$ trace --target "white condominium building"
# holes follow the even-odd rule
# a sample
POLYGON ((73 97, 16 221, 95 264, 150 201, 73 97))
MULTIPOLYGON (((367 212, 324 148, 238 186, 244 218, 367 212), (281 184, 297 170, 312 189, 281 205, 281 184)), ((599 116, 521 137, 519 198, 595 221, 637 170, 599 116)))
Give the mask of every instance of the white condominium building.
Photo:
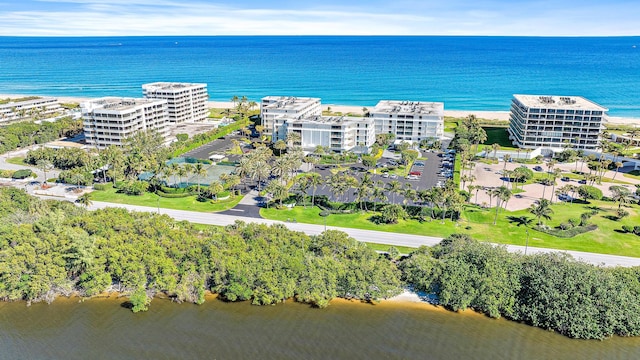
POLYGON ((395 134, 397 140, 403 140, 413 142, 418 142, 425 139, 434 138, 439 139, 443 137, 444 133, 444 103, 438 102, 397 101, 382 100, 370 112, 369 116, 373 118, 375 123, 376 134, 391 133, 395 134))
POLYGON ((271 136, 273 142, 286 137, 286 132, 281 129, 283 123, 287 120, 296 119, 300 119, 305 117, 318 116, 322 114, 321 103, 320 98, 306 98, 275 96, 270 96, 262 98, 260 106, 260 113, 265 134, 271 136))
POLYGON ((160 82, 156 82, 142 85, 143 93, 145 98, 154 99, 163 99, 167 101, 169 120, 173 125, 185 122, 198 122, 203 121, 208 117, 207 106, 208 97, 207 88, 207 84, 188 83, 160 82))
POLYGON ((4 122, 29 119, 37 119, 53 117, 58 113, 62 113, 63 110, 56 98, 46 97, 39 97, 34 99, 24 98, 29 100, 23 100, 19 99, 11 100, 5 103, 0 103, 0 123, 4 122))
POLYGON ((594 150, 598 147, 600 134, 603 129, 607 109, 585 98, 576 96, 555 96, 521 95, 516 94, 512 100, 510 115, 509 135, 514 145, 523 148, 542 148, 561 149, 568 144, 574 148, 581 149, 594 150))
POLYGON ((312 116, 299 119, 287 119, 281 127, 284 133, 296 133, 300 135, 300 144, 303 149, 312 150, 320 145, 333 151, 338 152, 348 151, 352 150, 362 152, 366 152, 375 142, 375 128, 373 118, 338 116, 333 117, 325 116, 312 116))
POLYGON ((166 140, 169 135, 169 125, 166 100, 156 99, 146 99, 106 97, 90 101, 81 104, 85 137, 88 145, 102 149, 111 145, 122 146, 127 138, 139 131, 152 130, 156 131, 166 140))

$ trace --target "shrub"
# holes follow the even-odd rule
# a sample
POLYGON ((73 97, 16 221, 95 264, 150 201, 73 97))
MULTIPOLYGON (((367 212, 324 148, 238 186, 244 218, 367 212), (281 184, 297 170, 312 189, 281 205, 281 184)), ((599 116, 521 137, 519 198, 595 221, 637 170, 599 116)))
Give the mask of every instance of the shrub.
POLYGON ((165 198, 183 198, 188 197, 193 195, 193 194, 189 192, 177 193, 166 193, 160 190, 157 190, 155 193, 159 196, 165 198))
POLYGON ((149 185, 149 183, 144 181, 135 180, 133 181, 128 181, 123 184, 122 187, 119 188, 121 192, 130 195, 142 195, 148 189, 149 185))
POLYGON ((94 184, 93 186, 94 190, 101 191, 103 191, 112 188, 112 184, 108 183, 110 184, 94 184))
POLYGON ((189 138, 188 134, 187 134, 179 133, 181 134, 177 134, 176 137, 178 141, 185 141, 189 138))
POLYGON ((14 172, 11 176, 14 179, 24 179, 33 175, 32 171, 29 169, 22 169, 14 172))
POLYGON ((584 199, 591 199, 598 200, 602 199, 603 195, 602 191, 599 189, 593 186, 587 185, 583 185, 578 188, 578 190, 579 196, 584 199))
POLYGON ((590 225, 579 226, 571 228, 566 230, 560 229, 555 229, 546 227, 538 226, 534 227, 534 229, 557 237, 564 238, 570 238, 580 234, 584 233, 598 229, 597 225, 593 224, 588 224, 590 225))
POLYGON ((633 229, 634 230, 632 226, 627 225, 623 225, 622 227, 622 231, 626 233, 633 233, 633 229))
POLYGON ((0 170, 0 178, 11 178, 15 171, 9 170, 0 170))

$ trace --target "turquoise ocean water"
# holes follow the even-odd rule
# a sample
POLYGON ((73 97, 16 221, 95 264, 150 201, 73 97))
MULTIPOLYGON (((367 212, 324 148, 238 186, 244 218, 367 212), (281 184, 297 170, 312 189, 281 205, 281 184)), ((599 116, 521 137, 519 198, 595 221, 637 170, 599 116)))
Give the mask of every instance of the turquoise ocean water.
POLYGON ((324 103, 372 106, 382 99, 434 101, 443 101, 446 109, 507 110, 513 93, 581 95, 609 108, 612 116, 640 117, 640 37, 570 38, 522 37, 338 37, 297 36, 279 37, 263 36, 221 37, 120 37, 46 38, 0 37, 0 93, 36 94, 62 96, 141 96, 141 83, 158 81, 207 82, 212 100, 227 101, 234 95, 245 95, 254 101, 269 94, 321 97, 324 103))

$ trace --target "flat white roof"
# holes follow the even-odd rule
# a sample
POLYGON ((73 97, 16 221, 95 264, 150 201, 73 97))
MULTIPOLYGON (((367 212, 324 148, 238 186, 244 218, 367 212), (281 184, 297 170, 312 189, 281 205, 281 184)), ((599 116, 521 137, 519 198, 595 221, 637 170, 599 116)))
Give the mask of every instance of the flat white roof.
POLYGON ((155 83, 142 84, 142 88, 146 90, 183 90, 187 88, 198 88, 207 87, 207 84, 203 83, 191 83, 169 82, 153 82, 155 83))
POLYGON ((592 101, 580 96, 567 96, 545 95, 533 95, 513 94, 514 98, 524 105, 530 108, 561 109, 576 109, 593 110, 608 111, 608 109, 592 101))
POLYGON ((118 110, 124 110, 133 109, 139 106, 146 105, 165 104, 168 102, 162 99, 140 98, 128 98, 108 97, 105 97, 85 102, 81 105, 83 109, 95 109, 118 110))
POLYGON ((261 104, 262 108, 271 109, 286 109, 297 110, 302 108, 310 104, 318 102, 319 103, 321 99, 319 98, 299 97, 285 96, 268 96, 262 98, 261 104))
POLYGON ((371 111, 372 114, 379 113, 390 114, 394 113, 401 114, 429 115, 444 116, 444 102, 431 102, 409 101, 381 100, 371 111))
POLYGON ((310 123, 333 124, 341 124, 358 123, 373 122, 372 118, 361 117, 343 116, 312 116, 299 119, 287 119, 287 122, 294 123, 310 123))

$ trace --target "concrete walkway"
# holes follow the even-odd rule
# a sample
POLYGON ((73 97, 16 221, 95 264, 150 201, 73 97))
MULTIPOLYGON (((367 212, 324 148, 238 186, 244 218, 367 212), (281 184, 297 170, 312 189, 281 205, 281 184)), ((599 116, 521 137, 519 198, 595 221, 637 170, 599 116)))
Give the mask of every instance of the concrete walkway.
MULTIPOLYGON (((229 225, 239 221, 259 223, 270 225, 277 224, 282 224, 291 230, 304 232, 309 235, 317 235, 326 230, 323 225, 283 222, 259 218, 252 218, 216 213, 208 213, 166 209, 160 208, 159 213, 168 215, 177 220, 184 220, 196 223, 223 226, 229 225)), ((325 228, 342 231, 357 240, 372 243, 411 247, 418 247, 422 245, 432 246, 440 242, 443 238, 377 231, 335 227, 329 226, 325 228)), ((556 252, 567 253, 578 259, 594 264, 609 266, 640 266, 640 258, 629 257, 572 251, 564 251, 551 249, 528 247, 526 253, 556 252)), ((140 212, 158 212, 157 208, 151 207, 127 205, 99 202, 94 202, 89 208, 93 210, 109 207, 118 207, 140 212)), ((507 245, 508 251, 524 253, 526 249, 522 246, 507 245)))

